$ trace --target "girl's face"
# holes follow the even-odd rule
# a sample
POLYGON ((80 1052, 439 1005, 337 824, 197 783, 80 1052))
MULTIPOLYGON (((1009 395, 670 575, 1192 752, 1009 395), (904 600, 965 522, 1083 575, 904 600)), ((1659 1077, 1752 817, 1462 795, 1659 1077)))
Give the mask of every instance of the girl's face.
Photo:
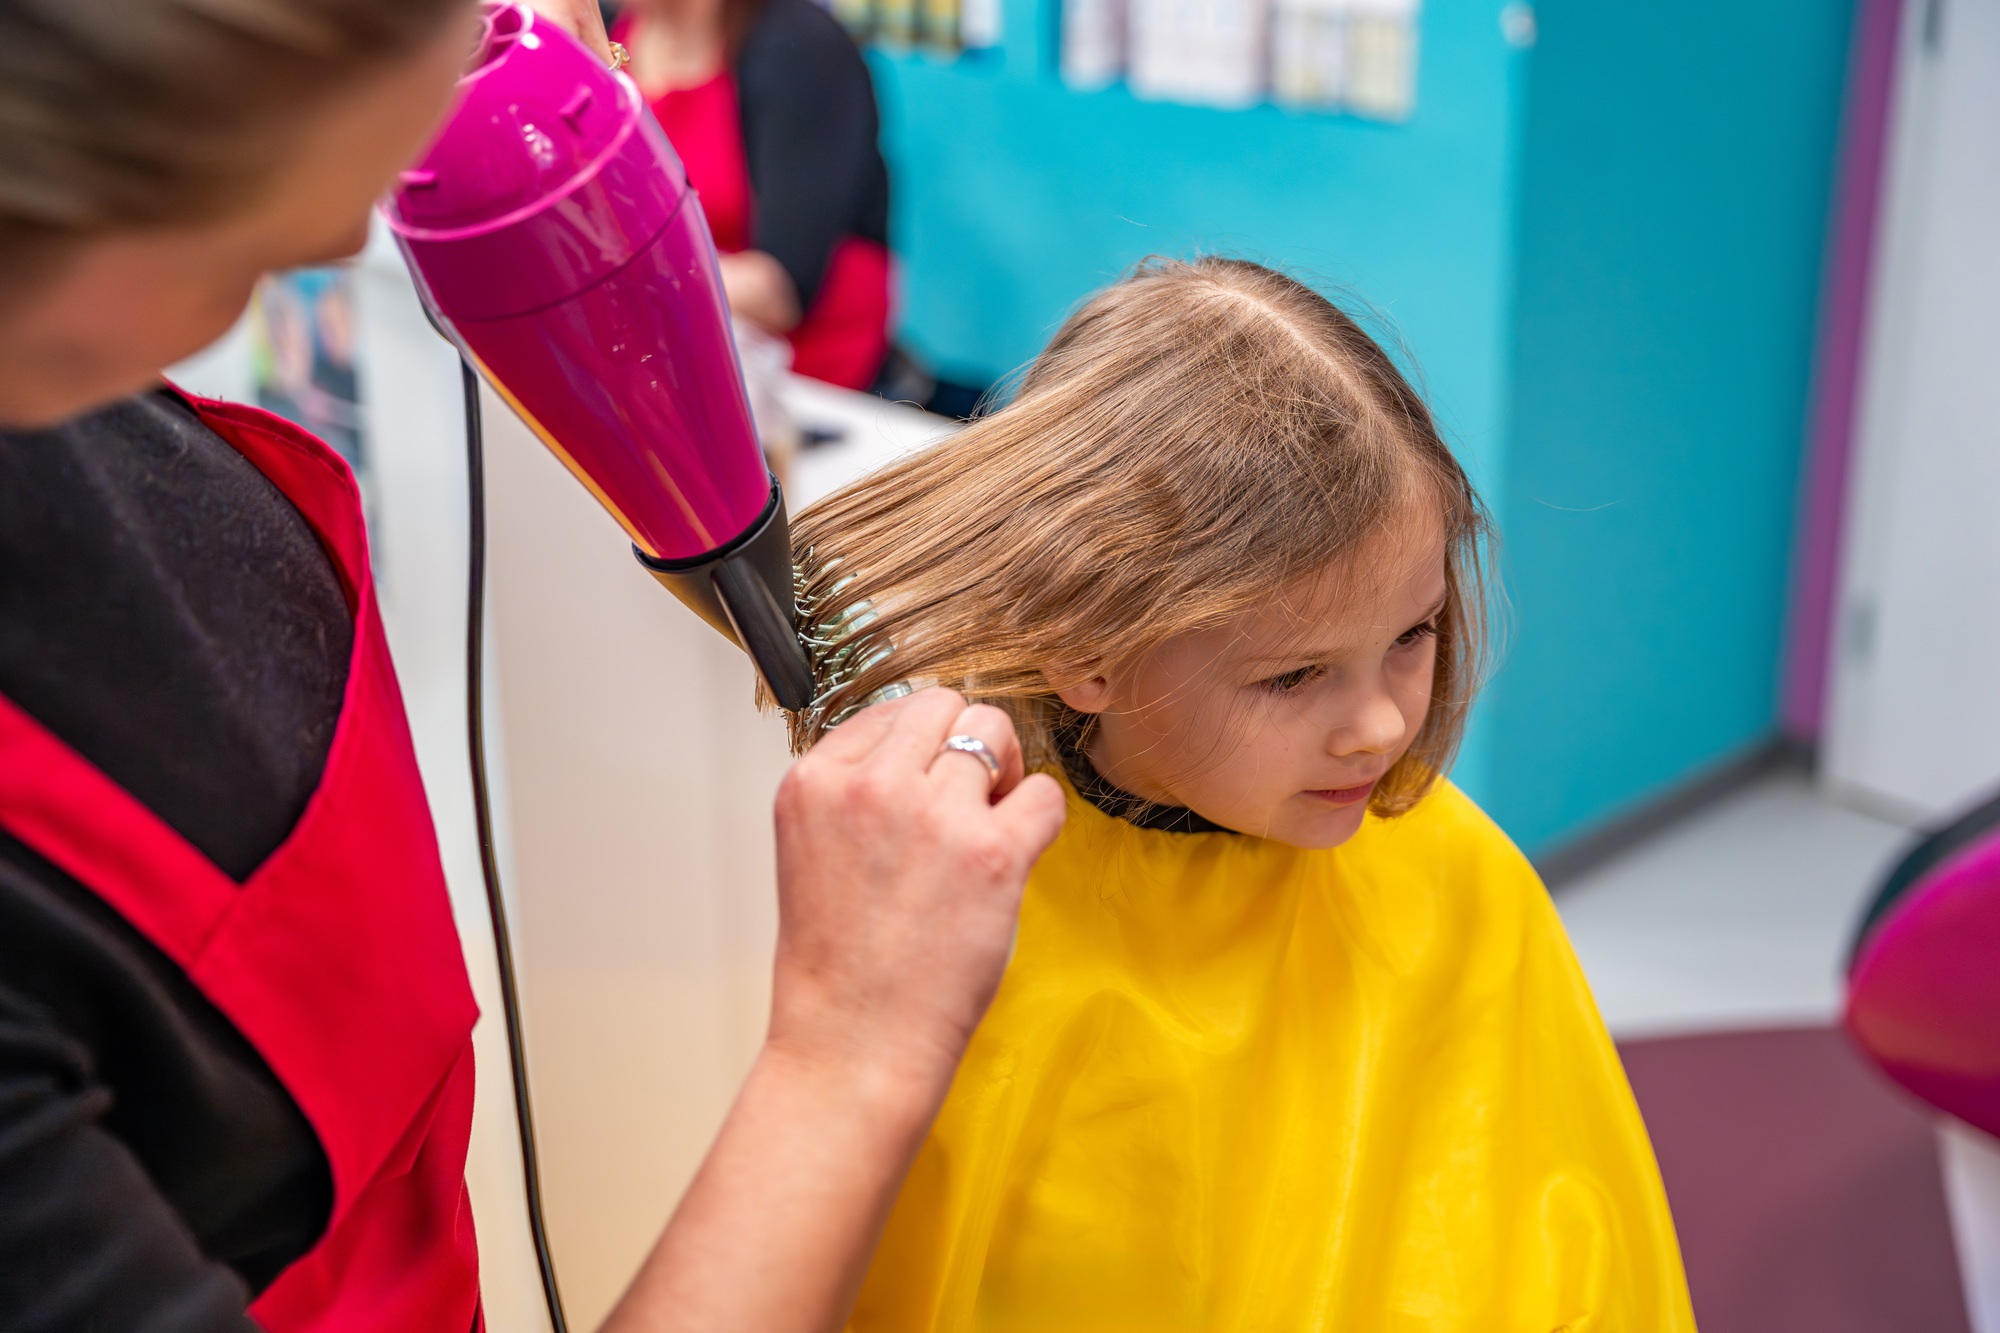
POLYGON ((1403 755, 1421 728, 1430 705, 1436 650, 1434 626, 1446 596, 1444 544, 1434 522, 1428 530, 1379 541, 1351 566, 1283 589, 1263 608, 1214 629, 1180 636, 1137 661, 1060 692, 1070 707, 1099 716, 1088 756, 1107 782, 1150 801, 1185 807, 1227 828, 1305 848, 1336 847, 1358 831, 1376 782, 1403 755))

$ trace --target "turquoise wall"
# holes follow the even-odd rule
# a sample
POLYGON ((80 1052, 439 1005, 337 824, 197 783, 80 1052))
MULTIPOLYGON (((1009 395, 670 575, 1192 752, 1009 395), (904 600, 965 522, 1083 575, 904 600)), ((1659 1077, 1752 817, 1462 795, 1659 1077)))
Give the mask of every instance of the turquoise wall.
POLYGON ((873 53, 894 187, 894 238, 903 267, 902 335, 947 373, 990 380, 1030 358, 1076 301, 1148 254, 1220 251, 1270 262, 1366 298, 1402 331, 1444 414, 1470 452, 1488 460, 1499 437, 1510 154, 1516 56, 1499 36, 1497 0, 1435 0, 1424 16, 1418 113, 1397 126, 1268 107, 1235 112, 1137 101, 1121 88, 1085 94, 1066 89, 1055 72, 1056 0, 1007 0, 1005 48, 944 64, 928 56, 873 53))
POLYGON ((1498 494, 1515 633, 1484 718, 1498 781, 1483 792, 1488 807, 1524 846, 1542 847, 1751 748, 1774 732, 1789 552, 1851 7, 1847 0, 1705 0, 1669 7, 1543 0, 1528 70, 1506 480, 1498 494))

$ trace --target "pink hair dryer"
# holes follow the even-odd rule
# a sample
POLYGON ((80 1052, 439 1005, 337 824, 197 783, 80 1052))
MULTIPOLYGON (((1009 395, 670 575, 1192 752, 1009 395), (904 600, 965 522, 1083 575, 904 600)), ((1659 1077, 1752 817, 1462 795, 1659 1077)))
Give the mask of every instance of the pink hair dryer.
POLYGON ((450 118, 420 164, 405 173, 384 210, 432 316, 468 359, 629 534, 640 562, 694 610, 748 651, 780 706, 796 711, 813 697, 813 675, 796 630, 792 565, 783 499, 757 442, 708 226, 678 158, 630 79, 611 71, 568 35, 514 3, 487 3, 484 34, 450 118))

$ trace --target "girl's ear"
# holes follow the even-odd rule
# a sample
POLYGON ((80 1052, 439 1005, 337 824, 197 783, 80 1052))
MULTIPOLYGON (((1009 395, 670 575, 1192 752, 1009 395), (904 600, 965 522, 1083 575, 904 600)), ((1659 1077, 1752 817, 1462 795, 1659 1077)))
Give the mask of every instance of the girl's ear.
POLYGON ((1078 712, 1088 714, 1099 714, 1111 706, 1111 684, 1107 676, 1100 674, 1056 691, 1057 697, 1070 708, 1078 712))

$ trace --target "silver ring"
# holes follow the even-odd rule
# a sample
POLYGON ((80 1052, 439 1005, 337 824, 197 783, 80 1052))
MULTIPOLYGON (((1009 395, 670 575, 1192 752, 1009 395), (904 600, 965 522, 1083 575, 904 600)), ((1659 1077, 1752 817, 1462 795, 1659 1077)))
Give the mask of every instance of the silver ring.
POLYGON ((977 758, 986 768, 989 774, 989 786, 997 783, 1001 774, 1000 762, 985 743, 975 736, 957 734, 946 739, 941 746, 939 753, 954 751, 967 754, 977 758))

